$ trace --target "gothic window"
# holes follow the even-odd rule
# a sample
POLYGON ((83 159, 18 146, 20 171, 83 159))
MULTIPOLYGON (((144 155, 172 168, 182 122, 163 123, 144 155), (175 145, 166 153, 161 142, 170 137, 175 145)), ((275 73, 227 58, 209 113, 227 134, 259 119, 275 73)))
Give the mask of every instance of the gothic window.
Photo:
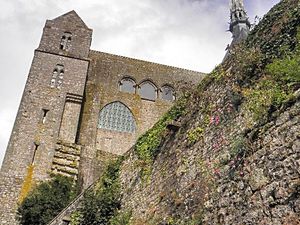
POLYGON ((72 38, 72 34, 68 32, 65 32, 62 37, 61 40, 60 45, 60 49, 63 50, 69 50, 72 38))
POLYGON ((51 88, 55 88, 55 87, 59 89, 61 88, 63 82, 64 70, 64 66, 59 64, 58 63, 53 71, 52 76, 50 83, 51 88))
POLYGON ((120 91, 130 93, 135 93, 135 81, 130 78, 123 78, 120 82, 120 91))
POLYGON ((161 89, 161 99, 169 101, 174 101, 176 98, 174 89, 170 86, 168 85, 164 85, 161 89))
POLYGON ((141 85, 140 83, 139 92, 139 93, 142 99, 152 100, 154 101, 157 97, 157 89, 155 85, 152 82, 148 81, 144 81, 141 85))
POLYGON ((127 106, 120 102, 114 102, 105 106, 100 112, 98 127, 104 129, 117 131, 122 132, 134 133, 136 129, 135 120, 131 112, 127 106))

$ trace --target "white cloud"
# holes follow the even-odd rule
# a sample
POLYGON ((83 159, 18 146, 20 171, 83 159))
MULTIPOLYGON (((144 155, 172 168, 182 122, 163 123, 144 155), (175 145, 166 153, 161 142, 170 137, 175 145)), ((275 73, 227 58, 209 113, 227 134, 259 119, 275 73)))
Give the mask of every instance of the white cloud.
POLYGON ((15 117, 15 109, 13 108, 7 108, 3 110, 0 110, 0 158, 2 162, 2 160, 4 156, 7 145, 8 140, 10 135, 15 117))
MULTIPOLYGON (((100 0, 67 0, 63 1, 59 0, 0 0, 0 8, 3 9, 0 15, 0 43, 1 47, 0 58, 0 67, 1 71, 0 82, 0 98, 1 102, 0 121, 0 161, 7 143, 10 132, 30 66, 33 55, 33 51, 38 45, 43 27, 46 19, 52 19, 71 10, 75 9, 82 18, 94 31, 92 49, 161 63, 204 72, 208 72, 223 59, 225 46, 230 42, 231 35, 227 32, 228 26, 228 0, 222 0, 100 0)), ((250 7, 249 13, 252 18, 257 14, 261 15, 278 0, 263 1, 259 0, 249 1, 245 4, 250 7)))

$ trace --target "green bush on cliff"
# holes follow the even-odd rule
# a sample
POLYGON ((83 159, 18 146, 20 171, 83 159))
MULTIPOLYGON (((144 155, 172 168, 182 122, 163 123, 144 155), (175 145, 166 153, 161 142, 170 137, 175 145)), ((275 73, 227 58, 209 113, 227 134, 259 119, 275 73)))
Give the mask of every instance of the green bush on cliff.
POLYGON ((187 138, 190 144, 193 144, 200 140, 203 137, 204 129, 200 127, 197 127, 191 130, 187 133, 187 138))
POLYGON ((255 88, 244 90, 244 94, 246 98, 245 108, 251 115, 254 121, 258 121, 260 119, 264 118, 267 114, 270 107, 272 106, 277 108, 278 107, 286 100, 287 100, 289 96, 281 86, 273 80, 268 78, 262 80, 257 84, 255 88))
POLYGON ((60 211, 68 205, 75 196, 76 189, 73 183, 73 179, 59 175, 54 175, 50 181, 47 181, 40 184, 34 189, 30 193, 24 200, 20 205, 18 209, 17 216, 18 221, 23 225, 41 225, 46 224, 52 220, 60 211))
MULTIPOLYGON (((296 49, 295 53, 287 55, 286 57, 282 59, 278 59, 274 60, 271 64, 267 65, 266 70, 267 68, 267 72, 271 74, 275 80, 290 87, 294 85, 299 84, 300 80, 300 50, 296 49)), ((300 43, 299 46, 298 48, 300 48, 300 43)))

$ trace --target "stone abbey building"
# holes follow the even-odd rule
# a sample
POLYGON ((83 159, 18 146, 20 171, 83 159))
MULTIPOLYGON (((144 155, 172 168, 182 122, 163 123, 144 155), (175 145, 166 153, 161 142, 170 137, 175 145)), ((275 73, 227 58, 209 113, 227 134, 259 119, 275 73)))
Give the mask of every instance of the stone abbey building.
POLYGON ((33 60, 17 116, 3 163, 0 176, 0 224, 16 224, 15 215, 17 205, 27 194, 35 183, 48 179, 50 173, 58 173, 78 179, 83 189, 90 185, 99 175, 103 166, 107 160, 116 155, 122 155, 133 145, 137 138, 153 125, 172 105, 174 100, 180 95, 182 86, 186 84, 198 84, 205 74, 192 71, 90 50, 92 38, 92 30, 86 26, 74 10, 55 19, 46 22, 40 43, 34 54, 33 60))

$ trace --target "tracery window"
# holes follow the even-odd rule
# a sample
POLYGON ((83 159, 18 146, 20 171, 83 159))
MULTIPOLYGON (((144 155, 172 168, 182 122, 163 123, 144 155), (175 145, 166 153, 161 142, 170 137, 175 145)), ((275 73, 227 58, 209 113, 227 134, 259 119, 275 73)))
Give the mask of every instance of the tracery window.
POLYGON ((169 101, 174 101, 176 98, 174 89, 170 86, 168 85, 164 85, 161 89, 161 99, 169 101))
POLYGON ((63 82, 64 72, 64 66, 59 64, 58 63, 53 71, 52 76, 52 78, 50 84, 51 88, 55 88, 55 87, 59 89, 61 88, 63 82))
POLYGON ((120 82, 120 91, 130 93, 135 93, 135 81, 133 79, 129 78, 123 78, 120 82))
POLYGON ((140 83, 139 92, 139 93, 142 99, 153 100, 155 100, 157 97, 157 89, 156 87, 152 82, 148 81, 144 81, 141 85, 140 83))
POLYGON ((99 128, 110 130, 114 130, 116 131, 123 132, 134 133, 136 129, 135 120, 132 113, 131 112, 127 106, 120 102, 114 102, 105 106, 100 112, 98 127, 99 128))
POLYGON ((68 32, 65 32, 62 37, 61 40, 60 45, 60 49, 63 50, 69 50, 71 43, 72 38, 72 34, 68 32))

